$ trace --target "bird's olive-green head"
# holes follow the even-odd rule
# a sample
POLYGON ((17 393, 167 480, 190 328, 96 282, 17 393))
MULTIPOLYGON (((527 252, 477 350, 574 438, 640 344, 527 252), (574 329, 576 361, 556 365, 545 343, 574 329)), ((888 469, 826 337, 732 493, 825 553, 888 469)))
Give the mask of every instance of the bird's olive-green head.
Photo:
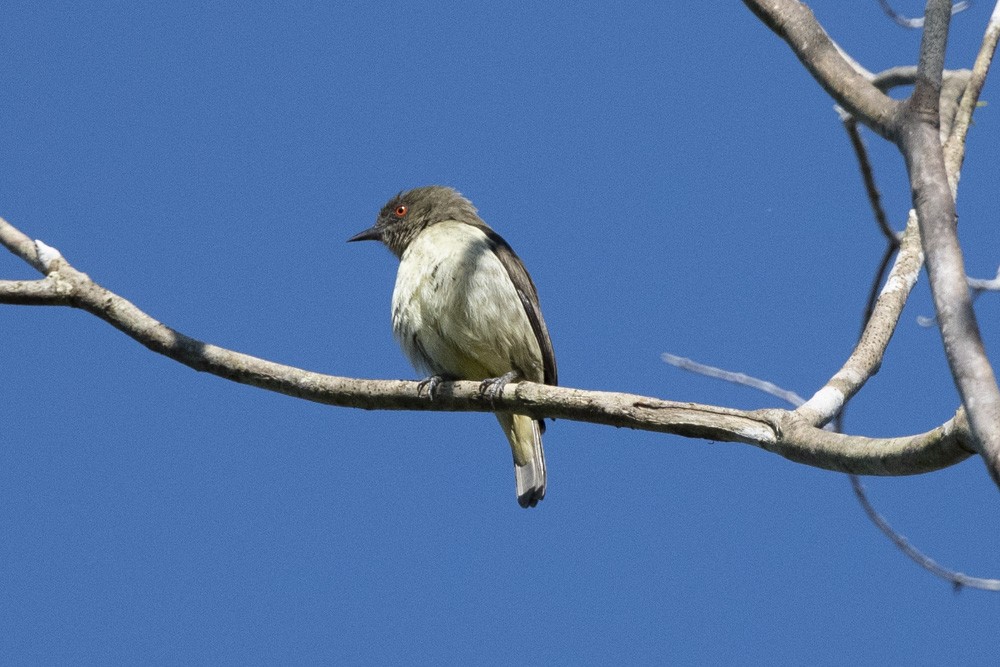
POLYGON ((416 236, 428 226, 447 220, 452 220, 474 224, 483 224, 471 202, 451 187, 433 185, 417 188, 398 194, 387 202, 381 210, 374 226, 352 237, 347 241, 377 240, 383 243, 399 258, 416 236))

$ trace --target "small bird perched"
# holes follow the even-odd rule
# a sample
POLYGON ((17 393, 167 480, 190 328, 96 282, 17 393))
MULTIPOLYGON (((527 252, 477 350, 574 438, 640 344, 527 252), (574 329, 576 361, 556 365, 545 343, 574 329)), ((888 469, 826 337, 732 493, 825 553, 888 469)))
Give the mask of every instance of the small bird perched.
MULTIPOLYGON (((374 226, 352 237, 348 241, 377 240, 385 244, 400 260, 392 301, 393 331, 407 357, 417 370, 430 376, 418 385, 432 396, 442 380, 480 380, 482 393, 493 400, 501 395, 505 384, 516 379, 557 385, 557 369, 552 345, 540 309, 537 291, 523 263, 508 244, 481 219, 472 203, 450 187, 426 186, 398 194, 384 205, 374 226)), ((509 413, 495 413, 513 452, 518 503, 523 507, 534 507, 546 494, 546 472, 541 437, 544 421, 509 413)))

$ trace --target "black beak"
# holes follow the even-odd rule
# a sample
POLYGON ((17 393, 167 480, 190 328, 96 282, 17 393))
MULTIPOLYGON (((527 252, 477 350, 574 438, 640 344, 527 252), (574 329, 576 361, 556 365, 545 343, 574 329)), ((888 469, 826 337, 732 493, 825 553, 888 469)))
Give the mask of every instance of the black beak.
POLYGON ((353 236, 346 241, 351 242, 370 240, 382 241, 382 230, 376 225, 353 236))

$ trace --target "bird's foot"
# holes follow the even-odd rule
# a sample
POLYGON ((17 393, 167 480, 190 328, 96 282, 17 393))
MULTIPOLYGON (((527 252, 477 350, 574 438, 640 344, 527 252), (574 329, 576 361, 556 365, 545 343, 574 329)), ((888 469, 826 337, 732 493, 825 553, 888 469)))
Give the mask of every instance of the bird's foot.
POLYGON ((490 401, 491 405, 495 406, 495 402, 503 396, 504 386, 514 380, 519 375, 514 371, 510 371, 499 377, 485 379, 480 383, 479 390, 482 396, 490 401))
POLYGON ((442 382, 443 382, 447 379, 441 375, 433 375, 419 382, 417 386, 417 391, 418 397, 421 396, 425 389, 430 400, 434 400, 437 390, 442 382))

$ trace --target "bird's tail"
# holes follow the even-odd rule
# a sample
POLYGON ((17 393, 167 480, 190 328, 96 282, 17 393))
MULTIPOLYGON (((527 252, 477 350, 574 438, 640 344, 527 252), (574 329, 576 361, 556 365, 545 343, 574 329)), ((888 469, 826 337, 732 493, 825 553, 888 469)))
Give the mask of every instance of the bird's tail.
POLYGON ((510 443, 514 461, 517 496, 519 504, 524 508, 533 507, 544 498, 546 489, 546 471, 540 424, 537 420, 521 415, 506 413, 497 413, 496 415, 510 443))

